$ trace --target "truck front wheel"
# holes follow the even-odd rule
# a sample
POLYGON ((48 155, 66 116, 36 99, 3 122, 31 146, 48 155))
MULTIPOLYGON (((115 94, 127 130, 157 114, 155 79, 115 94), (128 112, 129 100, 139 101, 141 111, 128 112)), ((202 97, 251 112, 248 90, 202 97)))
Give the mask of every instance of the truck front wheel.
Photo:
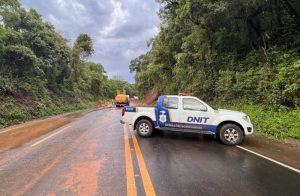
POLYGON ((144 119, 139 121, 138 122, 136 128, 138 135, 142 136, 143 137, 150 137, 153 133, 153 126, 151 122, 148 120, 144 119))
POLYGON ((243 133, 240 127, 234 124, 224 124, 220 129, 219 133, 219 137, 222 142, 223 143, 227 145, 239 145, 243 140, 243 133))

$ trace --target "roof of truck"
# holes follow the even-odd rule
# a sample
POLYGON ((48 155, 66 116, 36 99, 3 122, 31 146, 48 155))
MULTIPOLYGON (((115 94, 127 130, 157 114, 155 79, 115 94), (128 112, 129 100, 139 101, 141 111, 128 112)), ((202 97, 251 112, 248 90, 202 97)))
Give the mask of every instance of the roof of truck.
POLYGON ((161 96, 174 97, 179 97, 192 98, 196 98, 193 96, 189 96, 175 95, 163 95, 161 96))

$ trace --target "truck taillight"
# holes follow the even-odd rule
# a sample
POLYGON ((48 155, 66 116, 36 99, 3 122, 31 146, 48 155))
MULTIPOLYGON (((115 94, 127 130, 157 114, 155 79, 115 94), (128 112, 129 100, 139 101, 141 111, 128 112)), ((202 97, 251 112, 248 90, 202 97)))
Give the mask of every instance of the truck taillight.
POLYGON ((123 108, 122 111, 122 116, 124 116, 125 112, 125 108, 123 108))

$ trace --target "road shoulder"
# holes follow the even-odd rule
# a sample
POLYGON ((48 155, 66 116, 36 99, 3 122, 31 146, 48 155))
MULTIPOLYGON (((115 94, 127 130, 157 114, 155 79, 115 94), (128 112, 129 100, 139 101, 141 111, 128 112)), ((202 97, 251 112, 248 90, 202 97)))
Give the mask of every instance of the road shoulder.
POLYGON ((282 142, 282 141, 273 140, 262 136, 254 135, 246 138, 242 144, 242 147, 260 154, 290 166, 295 168, 299 170, 300 168, 300 145, 282 142))

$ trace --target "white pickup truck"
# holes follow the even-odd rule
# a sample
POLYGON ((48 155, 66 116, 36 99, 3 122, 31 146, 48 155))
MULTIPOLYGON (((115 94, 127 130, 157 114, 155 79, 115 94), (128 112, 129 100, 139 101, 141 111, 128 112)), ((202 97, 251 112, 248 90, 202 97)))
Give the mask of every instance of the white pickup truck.
POLYGON ((213 134, 219 138, 224 144, 231 145, 239 145, 243 140, 244 136, 252 134, 254 130, 249 117, 245 113, 234 111, 220 109, 216 110, 198 98, 190 96, 178 96, 169 95, 165 96, 160 96, 157 101, 156 107, 138 107, 128 106, 123 109, 121 123, 126 123, 131 124, 140 136, 147 137, 151 136, 155 128, 162 130, 178 131, 183 132, 190 132, 208 134, 213 134))

